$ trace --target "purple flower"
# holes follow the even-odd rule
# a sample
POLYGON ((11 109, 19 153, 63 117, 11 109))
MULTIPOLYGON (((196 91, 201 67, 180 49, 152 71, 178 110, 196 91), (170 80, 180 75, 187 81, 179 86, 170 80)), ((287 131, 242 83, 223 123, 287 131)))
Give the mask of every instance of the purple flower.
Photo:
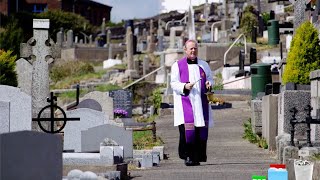
POLYGON ((116 108, 114 111, 115 116, 118 117, 126 117, 128 114, 129 113, 125 110, 120 108, 116 108))

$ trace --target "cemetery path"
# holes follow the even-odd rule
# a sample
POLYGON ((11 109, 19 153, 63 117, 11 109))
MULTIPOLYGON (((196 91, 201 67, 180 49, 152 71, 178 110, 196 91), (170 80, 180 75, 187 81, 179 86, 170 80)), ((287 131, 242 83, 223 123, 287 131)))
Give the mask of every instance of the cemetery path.
POLYGON ((201 163, 201 165, 188 167, 184 165, 184 161, 178 158, 178 139, 179 137, 178 128, 173 126, 173 116, 166 116, 157 120, 157 134, 165 141, 165 154, 168 154, 168 159, 160 161, 160 166, 142 170, 136 170, 130 171, 132 179, 136 180, 145 179, 143 180, 155 179, 159 179, 177 180, 181 179, 186 180, 200 179, 229 180, 249 180, 253 174, 258 175, 267 175, 269 164, 276 163, 276 159, 266 150, 259 148, 255 145, 250 143, 246 140, 242 139, 243 129, 243 122, 247 121, 251 113, 249 105, 246 101, 233 101, 233 108, 218 110, 213 110, 215 124, 213 128, 209 129, 209 136, 207 150, 208 159, 206 163, 201 163))

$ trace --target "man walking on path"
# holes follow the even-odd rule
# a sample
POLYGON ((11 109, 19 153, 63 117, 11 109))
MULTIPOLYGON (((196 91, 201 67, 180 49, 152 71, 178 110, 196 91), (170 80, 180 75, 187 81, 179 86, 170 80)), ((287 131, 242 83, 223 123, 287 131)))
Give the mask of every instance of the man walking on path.
POLYGON ((185 44, 184 49, 186 56, 173 64, 171 68, 171 85, 174 92, 174 126, 178 126, 180 134, 179 147, 179 157, 185 160, 185 166, 191 166, 200 165, 200 162, 206 162, 207 160, 206 152, 208 133, 208 127, 212 127, 213 123, 210 106, 208 104, 206 93, 211 90, 213 83, 213 79, 209 65, 204 61, 197 58, 198 49, 197 48, 197 42, 194 40, 188 40, 185 44))

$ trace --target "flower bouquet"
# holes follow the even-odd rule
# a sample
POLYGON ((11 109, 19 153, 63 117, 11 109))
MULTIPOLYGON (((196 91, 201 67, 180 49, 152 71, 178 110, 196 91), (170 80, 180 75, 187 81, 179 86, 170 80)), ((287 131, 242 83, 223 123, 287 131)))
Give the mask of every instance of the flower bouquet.
POLYGON ((116 118, 122 118, 127 117, 128 113, 126 110, 120 108, 116 108, 114 111, 114 114, 116 118))

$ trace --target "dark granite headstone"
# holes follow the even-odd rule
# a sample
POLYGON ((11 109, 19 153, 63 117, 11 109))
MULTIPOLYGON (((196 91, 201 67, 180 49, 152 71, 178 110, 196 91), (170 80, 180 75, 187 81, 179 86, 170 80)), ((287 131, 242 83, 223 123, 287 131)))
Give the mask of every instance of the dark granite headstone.
POLYGON ((280 89, 281 83, 279 82, 273 82, 272 87, 272 94, 279 94, 280 93, 280 89))
POLYGON ((32 180, 40 179, 51 180, 55 180, 62 179, 62 138, 56 135, 33 131, 21 131, 17 132, 0 134, 0 179, 3 180, 29 179, 32 180))
POLYGON ((296 90, 296 84, 292 82, 287 82, 289 83, 285 84, 285 90, 296 90))
POLYGON ((109 96, 113 98, 114 109, 120 108, 121 109, 126 110, 128 114, 127 117, 128 118, 132 117, 132 104, 133 96, 131 91, 127 90, 116 90, 112 91, 109 91, 109 96))
POLYGON ((250 65, 256 63, 257 61, 257 52, 255 48, 251 48, 250 51, 250 65))
POLYGON ((272 93, 272 84, 266 84, 265 87, 265 95, 273 94, 272 93))
POLYGON ((90 99, 86 99, 82 101, 81 101, 77 107, 78 108, 87 108, 92 109, 98 111, 102 111, 102 106, 101 108, 100 102, 99 104, 96 100, 90 99))

